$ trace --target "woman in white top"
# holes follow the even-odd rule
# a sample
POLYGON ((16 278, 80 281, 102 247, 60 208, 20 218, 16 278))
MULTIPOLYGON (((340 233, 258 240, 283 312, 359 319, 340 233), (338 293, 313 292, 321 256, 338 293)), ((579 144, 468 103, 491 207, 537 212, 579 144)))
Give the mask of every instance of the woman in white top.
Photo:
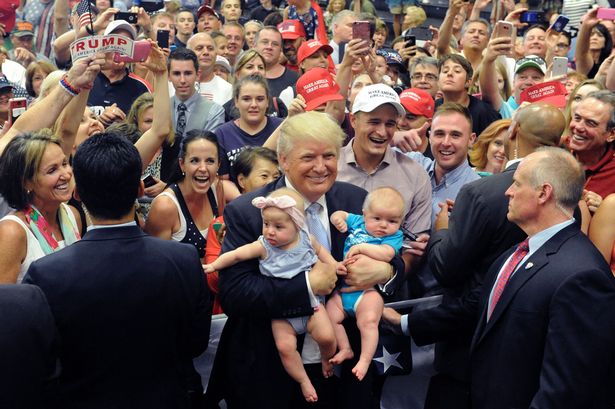
POLYGON ((0 283, 20 283, 31 262, 80 239, 79 232, 81 228, 76 209, 65 204, 71 197, 73 190, 73 173, 59 139, 49 133, 41 132, 23 134, 13 139, 6 147, 0 158, 0 193, 15 211, 0 220, 0 283))

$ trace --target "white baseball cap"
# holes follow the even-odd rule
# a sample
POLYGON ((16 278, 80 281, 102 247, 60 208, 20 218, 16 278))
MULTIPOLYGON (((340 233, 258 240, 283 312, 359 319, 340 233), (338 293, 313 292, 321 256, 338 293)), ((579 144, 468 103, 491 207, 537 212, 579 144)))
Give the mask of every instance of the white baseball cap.
POLYGON ((405 115, 405 108, 401 105, 399 96, 391 87, 385 84, 374 84, 363 87, 356 96, 352 108, 352 113, 354 114, 358 112, 370 112, 385 104, 391 104, 396 108, 398 115, 405 115))
POLYGON ((137 33, 135 27, 130 24, 124 20, 114 20, 105 28, 104 35, 106 36, 110 34, 119 29, 127 30, 131 35, 131 39, 134 40, 137 38, 137 33))

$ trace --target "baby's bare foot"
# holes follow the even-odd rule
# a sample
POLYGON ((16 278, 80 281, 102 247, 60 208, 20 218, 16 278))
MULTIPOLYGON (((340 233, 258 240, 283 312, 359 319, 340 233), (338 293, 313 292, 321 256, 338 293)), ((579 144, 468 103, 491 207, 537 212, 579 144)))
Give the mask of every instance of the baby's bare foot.
POLYGON ((353 369, 352 368, 352 373, 356 376, 359 381, 361 381, 364 377, 368 370, 370 365, 370 361, 360 359, 353 369))
POLYGON ((305 381, 307 382, 301 383, 300 384, 300 385, 303 395, 307 402, 316 402, 318 399, 315 389, 309 380, 305 381))
POLYGON ((353 351, 349 348, 345 349, 342 349, 329 360, 330 363, 334 365, 338 365, 342 363, 343 361, 351 359, 355 356, 354 355, 353 351))
POLYGON ((324 358, 323 358, 321 362, 322 364, 322 372, 324 377, 327 378, 331 377, 333 374, 333 370, 334 366, 328 359, 324 358))

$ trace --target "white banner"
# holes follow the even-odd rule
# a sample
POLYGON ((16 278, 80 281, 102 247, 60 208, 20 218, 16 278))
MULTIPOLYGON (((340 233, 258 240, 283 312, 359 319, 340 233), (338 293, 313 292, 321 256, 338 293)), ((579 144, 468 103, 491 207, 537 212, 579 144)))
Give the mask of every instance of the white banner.
POLYGON ((99 35, 86 37, 74 41, 70 46, 71 57, 73 62, 90 56, 99 52, 116 52, 126 56, 133 57, 134 49, 134 41, 127 37, 115 34, 104 36, 99 35))

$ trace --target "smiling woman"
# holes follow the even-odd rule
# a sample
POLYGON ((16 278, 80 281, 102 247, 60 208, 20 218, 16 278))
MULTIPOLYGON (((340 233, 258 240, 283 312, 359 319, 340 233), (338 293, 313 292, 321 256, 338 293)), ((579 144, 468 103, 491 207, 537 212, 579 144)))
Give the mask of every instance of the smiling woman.
POLYGON ((73 172, 57 138, 41 132, 24 134, 13 139, 7 146, 0 157, 0 193, 15 211, 0 220, 0 283, 10 283, 21 282, 30 264, 35 260, 62 248, 80 239, 80 224, 76 221, 77 210, 65 204, 71 198, 73 190, 73 172))
POLYGON ((197 248, 200 258, 204 257, 208 225, 213 219, 222 213, 225 202, 238 196, 239 192, 232 182, 224 180, 220 180, 217 176, 219 165, 219 150, 216 136, 212 133, 193 130, 186 134, 182 143, 179 162, 182 173, 181 179, 157 196, 153 202, 145 228, 146 232, 154 236, 169 240, 173 240, 193 245, 197 248))

